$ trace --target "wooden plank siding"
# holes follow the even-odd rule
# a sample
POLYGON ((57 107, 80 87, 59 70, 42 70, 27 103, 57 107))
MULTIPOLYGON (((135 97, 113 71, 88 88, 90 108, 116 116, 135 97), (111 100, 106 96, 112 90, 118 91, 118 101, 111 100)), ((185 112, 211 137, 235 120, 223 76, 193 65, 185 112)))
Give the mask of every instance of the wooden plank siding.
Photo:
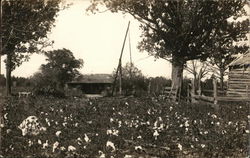
POLYGON ((232 97, 244 97, 249 98, 250 96, 250 69, 249 67, 247 68, 237 68, 233 69, 233 68, 229 71, 228 84, 227 96, 232 97))

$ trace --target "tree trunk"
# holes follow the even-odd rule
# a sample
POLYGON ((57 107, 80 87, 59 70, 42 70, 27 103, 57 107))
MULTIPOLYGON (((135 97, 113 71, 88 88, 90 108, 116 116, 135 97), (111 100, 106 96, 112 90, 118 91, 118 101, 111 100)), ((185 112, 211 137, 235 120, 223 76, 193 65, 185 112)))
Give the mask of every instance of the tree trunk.
POLYGON ((175 62, 173 59, 172 68, 172 77, 171 75, 172 81, 172 91, 174 95, 173 96, 173 100, 175 101, 179 101, 181 96, 180 97, 181 93, 182 83, 183 78, 183 74, 184 62, 180 62, 175 60, 175 62))
POLYGON ((9 54, 7 54, 6 67, 6 95, 9 96, 11 95, 11 66, 12 68, 11 63, 11 55, 9 54))

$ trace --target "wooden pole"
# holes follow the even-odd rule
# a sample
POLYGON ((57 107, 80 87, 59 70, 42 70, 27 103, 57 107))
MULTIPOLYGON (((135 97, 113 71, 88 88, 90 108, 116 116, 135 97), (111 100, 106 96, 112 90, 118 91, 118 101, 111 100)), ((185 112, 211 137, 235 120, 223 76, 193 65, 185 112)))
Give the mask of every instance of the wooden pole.
POLYGON ((121 61, 122 57, 125 44, 128 32, 129 31, 130 21, 129 21, 126 32, 123 44, 120 56, 119 61, 116 72, 114 81, 111 95, 113 96, 114 94, 115 87, 118 73, 120 69, 119 69, 121 65, 121 61))
POLYGON ((187 102, 190 102, 190 84, 188 82, 187 87, 187 102))
POLYGON ((193 78, 191 81, 191 102, 194 103, 196 102, 195 98, 193 96, 197 95, 195 93, 195 82, 193 78))
POLYGON ((247 83, 246 88, 246 96, 249 97, 249 87, 247 83))
POLYGON ((218 95, 217 88, 217 81, 214 77, 213 82, 213 90, 214 104, 216 105, 218 101, 217 99, 218 95))
MULTIPOLYGON (((0 99, 0 154, 2 157, 2 128, 4 124, 3 115, 3 105, 1 97, 0 99)), ((2 39, 3 35, 2 24, 2 0, 0 0, 0 76, 1 74, 1 63, 2 47, 2 39)))
POLYGON ((3 34, 2 27, 2 0, 0 0, 0 76, 1 74, 1 63, 2 49, 2 38, 3 34))
POLYGON ((120 71, 119 78, 119 95, 122 95, 122 62, 120 62, 120 65, 119 70, 120 68, 119 73, 120 71))

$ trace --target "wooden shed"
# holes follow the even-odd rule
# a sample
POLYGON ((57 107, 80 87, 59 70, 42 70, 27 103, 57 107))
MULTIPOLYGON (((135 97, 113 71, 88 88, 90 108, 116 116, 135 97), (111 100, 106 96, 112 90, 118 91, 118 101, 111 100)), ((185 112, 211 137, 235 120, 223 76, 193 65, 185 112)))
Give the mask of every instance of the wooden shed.
POLYGON ((230 64, 229 67, 229 71, 228 86, 227 95, 231 97, 248 98, 250 98, 250 52, 248 52, 248 53, 242 56, 241 58, 237 59, 230 64))
POLYGON ((79 79, 76 81, 69 82, 68 85, 71 87, 77 87, 81 89, 83 93, 88 94, 100 94, 108 88, 112 86, 113 80, 112 76, 108 74, 92 74, 90 75, 84 75, 79 79))

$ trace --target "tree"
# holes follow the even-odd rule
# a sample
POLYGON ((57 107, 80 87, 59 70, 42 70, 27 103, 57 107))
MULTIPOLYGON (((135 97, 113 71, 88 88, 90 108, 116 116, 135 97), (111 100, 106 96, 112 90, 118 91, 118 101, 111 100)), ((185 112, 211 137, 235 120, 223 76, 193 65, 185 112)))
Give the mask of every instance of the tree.
MULTIPOLYGON (((204 60, 212 54, 209 49, 213 45, 212 41, 213 37, 217 35, 220 27, 229 25, 227 19, 232 16, 237 16, 244 14, 243 7, 246 3, 246 0, 226 0, 222 1, 214 0, 199 1, 187 0, 137 0, 138 1, 130 0, 93 0, 92 5, 88 8, 91 10, 98 8, 98 4, 104 5, 113 12, 121 11, 124 13, 128 13, 141 22, 142 35, 143 39, 139 44, 139 48, 143 51, 145 50, 158 58, 171 59, 172 65, 172 86, 175 91, 175 99, 180 93, 182 81, 184 65, 190 60, 199 59, 204 60)), ((240 34, 244 35, 245 32, 241 32, 241 30, 235 30, 234 34, 240 34)))
POLYGON ((57 13, 60 10, 59 5, 61 0, 2 0, 2 31, 3 47, 1 55, 7 54, 6 65, 6 92, 8 96, 11 92, 11 72, 24 61, 27 61, 31 53, 38 52, 44 47, 51 43, 47 41, 47 34, 51 29, 55 20, 57 13))
POLYGON ((210 72, 208 66, 209 65, 205 62, 201 62, 197 60, 192 60, 188 62, 187 63, 187 64, 185 68, 185 69, 189 74, 193 75, 194 87, 191 88, 194 88, 194 92, 196 93, 198 89, 199 94, 201 94, 201 80, 210 72))
POLYGON ((49 63, 41 65, 40 70, 40 72, 36 73, 33 77, 34 82, 36 83, 35 86, 36 91, 41 93, 45 93, 52 94, 58 92, 62 92, 63 89, 66 83, 73 80, 75 78, 81 73, 77 70, 83 66, 83 60, 81 59, 76 59, 73 55, 73 54, 70 50, 63 48, 65 49, 61 49, 50 51, 45 53, 46 58, 47 57, 46 61, 49 63))
MULTIPOLYGON (((132 63, 128 63, 123 67, 122 68, 122 88, 123 92, 125 95, 129 95, 133 93, 135 90, 140 91, 146 91, 147 89, 147 85, 146 76, 145 78, 141 71, 132 63)), ((115 74, 116 70, 114 70, 113 75, 115 78, 115 74)), ((116 88, 118 88, 118 85, 116 85, 116 88)))
POLYGON ((213 42, 214 44, 211 48, 211 52, 214 52, 213 53, 208 63, 213 66, 212 72, 213 71, 215 76, 220 79, 220 86, 221 90, 224 90, 224 77, 226 74, 226 69, 227 71, 229 65, 232 61, 236 59, 236 55, 243 54, 247 52, 249 47, 245 44, 240 44, 240 42, 238 42, 238 39, 246 38, 244 39, 247 40, 245 34, 248 33, 249 25, 249 21, 243 22, 236 21, 225 25, 225 24, 219 29, 217 35, 213 38, 213 42), (237 34, 237 32, 241 32, 241 34, 237 34))

